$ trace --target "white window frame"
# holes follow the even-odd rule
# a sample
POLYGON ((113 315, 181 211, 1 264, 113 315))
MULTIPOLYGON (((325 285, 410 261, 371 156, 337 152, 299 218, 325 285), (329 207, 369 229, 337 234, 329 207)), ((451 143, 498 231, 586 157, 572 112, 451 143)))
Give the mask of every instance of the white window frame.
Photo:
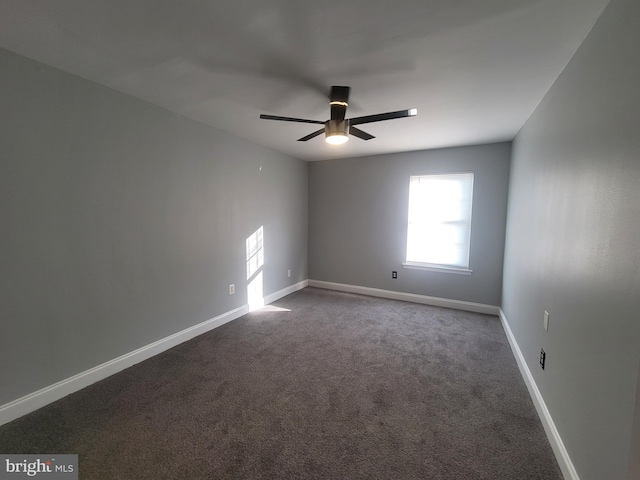
POLYGON ((470 268, 471 231, 473 204, 473 190, 474 176, 473 172, 458 172, 454 173, 419 175, 412 175, 410 179, 409 200, 407 231, 406 260, 402 267, 433 271, 469 275, 473 272, 470 268), (462 255, 459 262, 449 262, 435 263, 416 260, 415 247, 416 237, 419 241, 417 229, 421 227, 423 232, 457 224, 459 228, 457 246, 462 249, 462 255), (452 217, 448 217, 441 211, 432 211, 431 220, 426 219, 422 221, 416 209, 420 208, 419 202, 433 201, 428 192, 423 190, 422 199, 414 193, 412 199, 412 188, 418 188, 421 182, 429 183, 436 181, 457 181, 465 193, 464 196, 446 205, 454 206, 456 213, 452 217), (414 252, 412 256, 410 252, 412 243, 414 252))

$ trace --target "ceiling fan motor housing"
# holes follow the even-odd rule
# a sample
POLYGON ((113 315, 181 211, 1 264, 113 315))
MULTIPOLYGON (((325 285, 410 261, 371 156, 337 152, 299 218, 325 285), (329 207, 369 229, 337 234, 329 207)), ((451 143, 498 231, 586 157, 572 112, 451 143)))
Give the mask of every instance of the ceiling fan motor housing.
POLYGON ((336 120, 341 121, 345 119, 346 110, 348 106, 348 102, 350 90, 350 87, 344 86, 333 86, 329 95, 331 115, 331 120, 336 120))
POLYGON ((325 135, 328 136, 341 135, 346 136, 349 132, 349 120, 328 120, 325 124, 325 135))

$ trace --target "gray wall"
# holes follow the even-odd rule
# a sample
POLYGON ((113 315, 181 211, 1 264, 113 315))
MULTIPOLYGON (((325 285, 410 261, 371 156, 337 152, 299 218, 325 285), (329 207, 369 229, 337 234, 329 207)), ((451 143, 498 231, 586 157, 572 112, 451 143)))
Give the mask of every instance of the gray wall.
POLYGON ((265 239, 264 294, 269 294, 307 278, 307 164, 236 138, 151 105, 5 51, 0 51, 0 268, 0 405, 240 306, 246 303, 245 239, 263 224, 265 239), (236 283, 236 296, 228 296, 229 283, 236 283))
POLYGON ((636 397, 635 412, 632 433, 632 440, 629 458, 629 480, 640 480, 640 368, 639 366, 636 388, 636 397))
POLYGON ((511 176, 504 275, 503 310, 581 480, 626 479, 640 350, 640 54, 640 3, 636 0, 612 0, 567 67, 514 141, 511 176), (543 372, 538 365, 540 347, 547 351, 547 367, 543 372), (544 309, 550 311, 550 327, 548 333, 542 328, 544 309))
POLYGON ((309 279, 343 283, 494 305, 500 305, 503 255, 511 143, 485 145, 413 152, 310 163, 309 169, 309 279), (405 259, 409 180, 410 175, 456 172, 474 171, 474 190, 470 261, 473 274, 469 276, 401 268, 405 259), (391 279, 392 270, 398 271, 398 280, 391 279))

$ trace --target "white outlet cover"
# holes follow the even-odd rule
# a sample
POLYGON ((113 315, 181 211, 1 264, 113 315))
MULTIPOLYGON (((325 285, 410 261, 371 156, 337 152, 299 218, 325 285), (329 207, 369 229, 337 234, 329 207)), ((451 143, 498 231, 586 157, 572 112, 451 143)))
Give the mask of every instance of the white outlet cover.
POLYGON ((231 295, 235 294, 235 286, 234 284, 230 284, 229 287, 229 295, 231 295))
POLYGON ((546 331, 548 331, 549 325, 549 312, 545 311, 544 314, 543 326, 546 331))

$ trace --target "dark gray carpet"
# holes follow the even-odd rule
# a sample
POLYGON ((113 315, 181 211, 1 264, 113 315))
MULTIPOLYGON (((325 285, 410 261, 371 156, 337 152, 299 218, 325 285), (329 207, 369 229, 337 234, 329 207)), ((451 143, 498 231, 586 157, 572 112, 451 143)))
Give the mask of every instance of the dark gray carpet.
POLYGON ((497 317, 316 289, 308 287, 273 304, 279 311, 257 311, 181 345, 0 428, 0 453, 79 453, 81 478, 88 479, 513 479, 562 479, 560 472, 497 317))

